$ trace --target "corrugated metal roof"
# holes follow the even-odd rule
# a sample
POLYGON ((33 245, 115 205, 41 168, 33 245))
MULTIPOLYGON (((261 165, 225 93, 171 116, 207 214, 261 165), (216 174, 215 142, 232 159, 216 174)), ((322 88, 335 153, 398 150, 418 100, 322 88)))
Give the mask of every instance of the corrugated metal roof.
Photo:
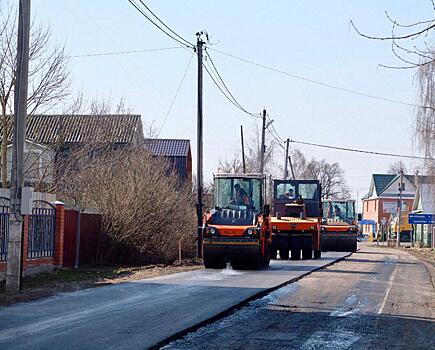
POLYGON ((187 157, 190 152, 190 140, 182 139, 145 139, 144 144, 146 149, 148 149, 152 155, 158 156, 173 157, 187 157))
MULTIPOLYGON (((137 135, 143 139, 141 119, 141 115, 32 115, 27 118, 26 133, 27 138, 38 143, 51 144, 59 142, 59 138, 64 143, 78 143, 86 141, 102 141, 114 143, 131 143, 137 135)), ((8 131, 8 139, 12 140, 13 129, 11 126, 8 131)), ((2 123, 0 123, 0 139, 2 134, 2 123)), ((8 115, 9 123, 12 124, 12 117, 8 115)))

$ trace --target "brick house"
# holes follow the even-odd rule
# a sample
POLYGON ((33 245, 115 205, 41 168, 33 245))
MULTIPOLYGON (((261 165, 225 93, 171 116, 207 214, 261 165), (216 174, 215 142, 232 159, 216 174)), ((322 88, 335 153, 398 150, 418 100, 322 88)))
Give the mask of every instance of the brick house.
MULTIPOLYGON (((397 214, 397 207, 399 199, 399 185, 401 176, 398 174, 373 174, 369 191, 362 199, 362 216, 363 220, 369 220, 375 222, 375 227, 372 225, 363 225, 363 233, 369 234, 373 239, 377 234, 380 230, 385 230, 387 226, 397 214)), ((416 191, 415 178, 413 175, 403 175, 402 186, 402 212, 408 213, 412 211, 416 191)))

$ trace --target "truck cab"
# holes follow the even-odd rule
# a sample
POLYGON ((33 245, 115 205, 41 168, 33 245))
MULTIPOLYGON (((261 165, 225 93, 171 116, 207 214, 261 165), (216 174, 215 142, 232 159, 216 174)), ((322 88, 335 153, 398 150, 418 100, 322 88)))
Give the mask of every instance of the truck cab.
POLYGON ((273 185, 273 206, 271 219, 272 231, 272 258, 276 258, 278 252, 281 259, 287 260, 290 256, 292 260, 300 260, 302 251, 302 259, 312 259, 314 250, 314 258, 320 258, 321 254, 320 245, 320 225, 322 216, 321 213, 321 187, 318 180, 274 180, 273 185))
POLYGON ((265 193, 265 176, 261 174, 215 174, 214 179, 214 208, 206 213, 203 229, 203 250, 204 264, 206 268, 223 268, 228 262, 237 268, 251 268, 255 269, 268 266, 270 261, 270 252, 271 240, 269 214, 269 207, 264 205, 265 193))

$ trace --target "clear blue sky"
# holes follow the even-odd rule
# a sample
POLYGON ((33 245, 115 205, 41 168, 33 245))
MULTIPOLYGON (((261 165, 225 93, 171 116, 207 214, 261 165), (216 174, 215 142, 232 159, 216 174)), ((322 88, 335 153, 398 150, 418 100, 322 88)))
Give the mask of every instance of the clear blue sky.
MULTIPOLYGON (((392 27, 383 14, 386 9, 394 17, 404 22, 426 19, 431 10, 430 1, 378 1, 374 0, 342 1, 255 1, 251 0, 199 1, 145 1, 162 19, 184 37, 195 42, 195 32, 205 29, 211 34, 213 47, 267 65, 323 82, 384 97, 416 103, 417 97, 413 71, 401 71, 379 68, 378 64, 397 64, 388 44, 360 38, 350 27, 349 20, 353 19, 362 31, 375 34, 389 34, 392 27)), ((237 98, 248 110, 259 112, 265 105, 281 136, 312 142, 395 153, 417 154, 411 138, 415 108, 344 93, 263 70, 210 51, 221 73, 237 98)), ((136 114, 142 114, 144 124, 154 122, 159 128, 169 107, 190 57, 189 53, 182 49, 166 51, 70 59, 74 89, 84 91, 87 96, 110 97, 115 103, 123 96, 136 114)), ((71 1, 37 0, 31 6, 38 23, 51 25, 55 43, 66 43, 67 51, 71 55, 177 46, 149 23, 125 0, 90 1, 80 0, 71 1)), ((209 180, 220 158, 229 157, 239 149, 239 125, 252 130, 257 122, 237 110, 224 99, 207 77, 204 83, 204 174, 209 180)), ((338 161, 345 170, 349 186, 360 197, 367 192, 372 172, 384 172, 396 158, 370 156, 298 145, 307 157, 325 158, 329 161, 338 161)), ((160 137, 191 139, 194 158, 196 150, 196 62, 195 58, 160 137)), ((405 161, 409 168, 417 163, 405 161)))

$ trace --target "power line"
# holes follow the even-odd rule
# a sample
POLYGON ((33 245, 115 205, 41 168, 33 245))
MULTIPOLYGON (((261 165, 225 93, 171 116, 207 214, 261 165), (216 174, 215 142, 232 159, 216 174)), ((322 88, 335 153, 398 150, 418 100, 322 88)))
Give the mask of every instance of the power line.
POLYGON ((364 150, 354 149, 342 147, 332 146, 319 144, 300 141, 295 141, 297 140, 290 139, 290 142, 307 145, 325 148, 332 149, 347 151, 353 152, 370 154, 386 156, 405 158, 416 159, 431 160, 435 160, 435 158, 431 158, 416 156, 404 155, 388 153, 370 151, 364 150))
POLYGON ((225 98, 235 106, 235 107, 248 115, 252 117, 255 117, 255 115, 251 113, 246 111, 243 107, 239 106, 237 102, 236 102, 231 98, 227 95, 227 94, 222 88, 216 80, 205 64, 203 64, 203 66, 206 71, 213 82, 220 91, 225 98))
POLYGON ((147 52, 160 51, 172 50, 177 49, 181 49, 179 48, 181 47, 177 46, 175 47, 171 47, 155 48, 149 49, 135 50, 121 51, 107 52, 97 53, 83 54, 73 55, 61 56, 64 58, 74 58, 91 57, 106 56, 115 55, 130 54, 147 52))
POLYGON ((160 23, 172 33, 181 40, 188 44, 187 46, 194 47, 195 45, 187 40, 185 39, 173 30, 160 19, 142 0, 139 0, 142 5, 157 19, 160 23))
MULTIPOLYGON (((169 33, 165 30, 158 24, 144 11, 132 0, 128 0, 129 3, 143 16, 156 27, 166 35, 184 47, 194 48, 194 45, 187 41, 177 34, 176 33, 177 37, 178 37, 182 38, 183 42, 182 40, 178 39, 173 35, 169 33)), ((165 27, 167 27, 166 24, 165 27)), ((171 32, 173 32, 172 29, 171 32)))
POLYGON ((349 89, 319 81, 294 74, 275 68, 258 63, 251 60, 245 59, 241 57, 215 49, 209 48, 212 50, 221 54, 258 67, 281 74, 297 79, 301 80, 325 87, 349 93, 356 95, 370 98, 389 102, 404 105, 415 107, 433 109, 433 107, 428 106, 424 106, 412 103, 379 96, 374 95, 354 90, 349 89))
POLYGON ((209 59, 214 71, 215 71, 219 80, 222 84, 225 89, 228 93, 231 98, 232 98, 239 108, 240 109, 246 113, 256 118, 262 119, 259 113, 256 114, 248 111, 241 105, 233 95, 225 83, 217 68, 208 52, 206 50, 206 54, 209 59))
POLYGON ((183 83, 185 79, 190 66, 193 58, 194 57, 194 53, 192 53, 185 70, 182 78, 177 88, 176 92, 174 96, 167 112, 165 116, 161 126, 159 130, 158 135, 160 134, 164 126, 171 111, 177 97, 181 89, 183 83))

